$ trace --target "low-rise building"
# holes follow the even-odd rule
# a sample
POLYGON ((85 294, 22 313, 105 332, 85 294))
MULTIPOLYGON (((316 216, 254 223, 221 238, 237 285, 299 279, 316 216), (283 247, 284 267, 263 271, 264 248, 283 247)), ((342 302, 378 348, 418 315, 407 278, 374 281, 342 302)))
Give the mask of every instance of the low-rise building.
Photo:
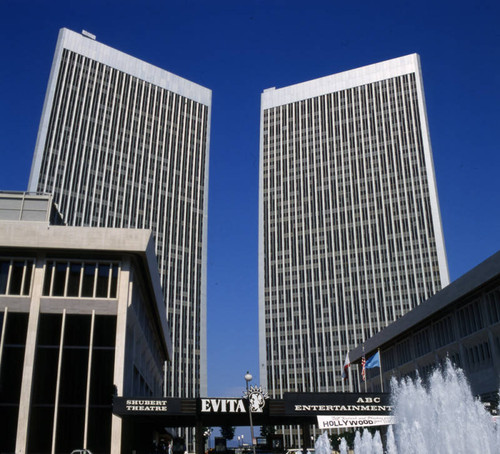
MULTIPOLYGON (((379 351, 380 355, 384 390, 388 392, 392 376, 426 377, 448 357, 453 363, 464 371, 469 381, 473 393, 485 401, 496 401, 500 382, 500 251, 492 256, 365 342, 350 352, 350 364, 360 363, 363 356, 368 359, 379 351)), ((367 389, 372 392, 381 390, 380 368, 367 369, 367 389)), ((356 383, 357 387, 364 389, 364 384, 356 383)))
POLYGON ((130 430, 122 420, 112 414, 113 395, 162 397, 164 381, 163 369, 172 352, 170 333, 166 318, 152 234, 150 230, 72 227, 49 224, 53 209, 50 196, 3 194, 0 198, 0 428, 0 452, 70 452, 75 449, 86 448, 95 453, 120 453, 152 441, 155 433, 130 430), (27 213, 26 200, 31 207, 27 213))

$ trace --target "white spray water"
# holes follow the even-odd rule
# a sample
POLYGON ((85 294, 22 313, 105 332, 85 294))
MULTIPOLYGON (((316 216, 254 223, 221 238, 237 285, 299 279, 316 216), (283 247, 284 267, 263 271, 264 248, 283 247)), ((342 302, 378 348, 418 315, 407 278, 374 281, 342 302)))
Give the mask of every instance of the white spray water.
POLYGON ((389 426, 387 431, 386 450, 386 454, 397 454, 397 449, 394 434, 392 427, 393 426, 389 426))
POLYGON ((339 448, 340 450, 340 454, 348 454, 348 448, 347 443, 344 437, 343 439, 342 437, 339 448))
POLYGON ((315 453, 318 454, 331 454, 331 446, 327 431, 323 433, 323 434, 319 436, 315 443, 315 453))
MULTIPOLYGON (((354 443, 354 454, 417 454, 428 453, 451 454, 500 454, 500 433, 492 417, 485 409, 482 403, 474 398, 463 372, 454 368, 448 359, 443 369, 435 370, 424 386, 420 377, 415 380, 407 379, 398 382, 393 379, 391 386, 392 399, 396 424, 388 427, 384 450, 378 431, 373 437, 367 429, 361 434, 357 431, 354 443)), ((347 451, 344 443, 343 450, 347 451)))

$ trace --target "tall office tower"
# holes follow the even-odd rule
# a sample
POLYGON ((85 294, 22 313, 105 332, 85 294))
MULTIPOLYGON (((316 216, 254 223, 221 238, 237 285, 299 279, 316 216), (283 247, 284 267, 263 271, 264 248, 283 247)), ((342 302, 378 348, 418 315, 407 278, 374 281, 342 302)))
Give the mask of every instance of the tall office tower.
POLYGON ((449 282, 427 122, 419 57, 411 55, 280 89, 273 88, 263 91, 261 103, 259 234, 259 315, 260 379, 268 388, 270 395, 277 397, 286 391, 348 391, 341 379, 345 353, 420 303, 449 282))
POLYGON ((79 34, 62 28, 59 35, 41 119, 28 190, 52 193, 66 224, 76 226, 151 228, 155 238, 158 262, 172 337, 173 355, 167 379, 167 395, 192 397, 206 394, 206 262, 208 165, 211 104, 212 91, 97 42, 90 33, 79 34))

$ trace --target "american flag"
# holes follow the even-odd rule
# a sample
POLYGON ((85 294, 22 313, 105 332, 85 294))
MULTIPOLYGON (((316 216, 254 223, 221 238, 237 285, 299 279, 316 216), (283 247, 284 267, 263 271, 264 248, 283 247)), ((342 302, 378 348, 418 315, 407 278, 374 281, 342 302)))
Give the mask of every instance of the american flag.
POLYGON ((361 361, 362 367, 362 381, 366 381, 366 372, 365 367, 366 361, 364 356, 363 356, 361 361))
POLYGON ((343 379, 346 381, 348 378, 348 368, 350 367, 349 352, 347 352, 344 365, 344 369, 342 375, 343 379))

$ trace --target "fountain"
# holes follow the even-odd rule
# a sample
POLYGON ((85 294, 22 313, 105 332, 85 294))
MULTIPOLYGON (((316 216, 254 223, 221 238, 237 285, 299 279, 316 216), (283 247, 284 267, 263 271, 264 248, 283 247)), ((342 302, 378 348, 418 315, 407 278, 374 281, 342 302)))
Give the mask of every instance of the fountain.
POLYGON ((324 432, 323 434, 319 436, 315 443, 315 453, 318 454, 331 454, 331 447, 329 438, 327 432, 324 432))
MULTIPOLYGON (((435 370, 425 384, 420 378, 413 380, 407 378, 398 382, 394 378, 391 384, 391 391, 396 425, 388 427, 385 439, 385 451, 382 444, 380 433, 376 432, 374 436, 367 430, 356 434, 354 445, 354 454, 417 454, 428 453, 451 454, 498 454, 500 450, 500 432, 491 416, 485 409, 483 404, 473 397, 467 381, 462 371, 454 368, 448 359, 443 368, 435 370)), ((347 454, 347 444, 343 439, 340 445, 341 454, 347 454)), ((322 450, 318 454, 325 454, 322 450)))
POLYGON ((345 439, 346 438, 342 438, 341 442, 340 443, 340 454, 348 454, 348 448, 347 443, 345 439))

